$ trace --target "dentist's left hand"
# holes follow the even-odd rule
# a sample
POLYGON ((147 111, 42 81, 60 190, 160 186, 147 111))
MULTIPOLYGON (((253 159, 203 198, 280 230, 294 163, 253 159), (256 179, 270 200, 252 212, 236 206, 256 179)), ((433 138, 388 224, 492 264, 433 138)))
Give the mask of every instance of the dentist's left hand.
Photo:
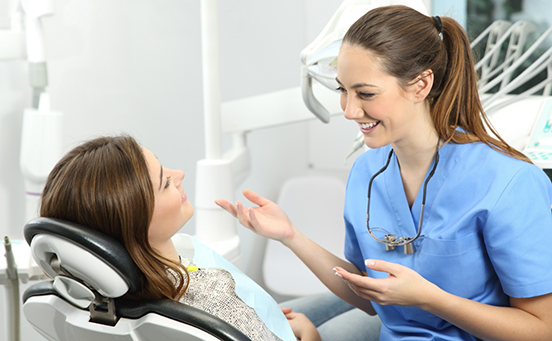
POLYGON ((259 235, 279 241, 286 245, 298 232, 297 230, 284 211, 278 205, 254 192, 248 190, 244 190, 243 195, 254 204, 258 205, 258 207, 249 207, 245 208, 241 202, 237 201, 235 206, 223 199, 218 199, 215 203, 238 219, 241 224, 259 235))
POLYGON ((422 309, 434 299, 436 290, 440 290, 437 286, 425 279, 415 271, 409 268, 399 264, 378 260, 366 260, 365 265, 370 269, 390 274, 385 278, 375 278, 353 274, 339 267, 335 267, 334 271, 336 275, 344 280, 347 284, 358 296, 382 305, 416 306, 422 309))

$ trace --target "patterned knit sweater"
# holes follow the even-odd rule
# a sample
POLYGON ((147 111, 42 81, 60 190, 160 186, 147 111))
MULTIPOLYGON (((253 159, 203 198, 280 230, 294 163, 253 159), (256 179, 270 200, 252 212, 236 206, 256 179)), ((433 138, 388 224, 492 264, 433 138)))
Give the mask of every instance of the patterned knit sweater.
MULTIPOLYGON (((189 271, 190 279, 190 284, 185 294, 179 301, 214 315, 232 325, 254 341, 282 341, 270 331, 259 317, 253 308, 244 303, 237 295, 235 291, 236 285, 235 281, 231 273, 226 270, 219 268, 211 268, 207 269, 199 269, 195 271, 189 271)), ((185 266, 195 266, 192 262, 186 259, 182 258, 181 263, 185 266)))

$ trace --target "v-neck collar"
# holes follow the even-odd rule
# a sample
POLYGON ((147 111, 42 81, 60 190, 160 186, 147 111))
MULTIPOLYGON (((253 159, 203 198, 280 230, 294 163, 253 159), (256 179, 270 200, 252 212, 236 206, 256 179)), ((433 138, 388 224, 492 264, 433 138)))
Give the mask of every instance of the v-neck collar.
MULTIPOLYGON (((411 208, 409 206, 407 200, 396 153, 393 153, 388 169, 382 173, 384 178, 388 199, 391 204, 400 231, 393 232, 400 236, 415 236, 418 230, 418 226, 423 198, 423 190, 425 182, 434 165, 435 157, 428 169, 411 208)), ((436 168, 435 173, 428 183, 422 230, 422 236, 424 227, 428 224, 432 206, 437 193, 445 181, 450 171, 449 167, 444 165, 449 163, 450 144, 444 144, 439 150, 440 161, 436 168)))

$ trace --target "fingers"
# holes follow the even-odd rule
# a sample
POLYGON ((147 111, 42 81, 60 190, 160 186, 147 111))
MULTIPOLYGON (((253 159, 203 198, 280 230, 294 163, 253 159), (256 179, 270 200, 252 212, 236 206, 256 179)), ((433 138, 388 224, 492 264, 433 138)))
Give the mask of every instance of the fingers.
POLYGON ((244 189, 242 193, 247 199, 256 204, 262 207, 270 203, 271 203, 271 201, 250 190, 244 189))
POLYGON ((340 277, 356 295, 382 305, 414 306, 419 307, 427 303, 429 295, 433 290, 441 290, 437 286, 423 278, 420 274, 413 270, 400 264, 388 262, 380 260, 367 259, 365 262, 366 267, 375 271, 370 273, 375 277, 361 276, 349 272, 339 267, 334 268, 335 275, 340 277))
POLYGON ((288 320, 290 320, 296 317, 297 313, 292 312, 292 308, 281 307, 281 310, 284 315, 285 315, 288 320))
POLYGON ((239 223, 248 228, 252 229, 253 227, 251 223, 249 213, 249 209, 245 209, 242 203, 238 201, 236 203, 237 218, 239 222, 239 223))
MULTIPOLYGON (((395 263, 388 262, 381 260, 366 259, 365 262, 366 267, 380 272, 384 272, 388 273, 392 275, 396 273, 401 271, 402 266, 395 263)), ((364 276, 360 276, 349 272, 340 267, 336 267, 333 269, 336 276, 346 279, 355 278, 367 278, 364 276)))
POLYGON ((300 316, 304 316, 304 314, 302 313, 298 313, 292 312, 292 308, 281 307, 281 310, 289 321, 296 318, 300 316))
POLYGON ((215 205, 216 204, 223 209, 229 213, 236 218, 237 216, 237 211, 236 206, 233 205, 227 201, 223 199, 219 199, 215 201, 215 205))
POLYGON ((254 226, 260 226, 259 222, 256 215, 254 214, 254 210, 262 207, 272 203, 270 200, 264 198, 258 194, 252 191, 245 189, 243 192, 244 196, 253 203, 261 207, 245 208, 241 202, 237 201, 235 206, 233 205, 226 200, 222 199, 219 199, 215 201, 217 205, 231 214, 236 218, 237 218, 240 224, 256 232, 254 226))
POLYGON ((334 270, 335 275, 341 278, 346 281, 354 284, 358 286, 359 286, 363 285, 366 281, 368 279, 372 279, 370 278, 365 276, 361 276, 356 274, 351 273, 339 267, 336 267, 332 270, 334 270))
POLYGON ((340 267, 336 267, 333 269, 336 276, 342 278, 353 292, 358 296, 366 299, 374 301, 375 295, 380 289, 380 285, 378 284, 380 280, 365 276, 362 276, 355 274, 349 272, 340 267))
POLYGON ((382 260, 366 259, 365 262, 366 267, 376 271, 389 273, 390 275, 394 275, 400 272, 404 267, 398 264, 385 261, 382 260))
POLYGON ((249 210, 249 216, 250 222, 252 226, 256 226, 258 227, 260 226, 260 222, 258 220, 255 211, 255 209, 253 208, 249 210))
MULTIPOLYGON (((250 190, 244 189, 243 192, 244 196, 250 201, 255 204, 261 207, 273 202, 269 200, 250 190)), ((237 205, 233 205, 225 199, 219 199, 215 200, 215 204, 222 208, 231 214, 235 217, 237 217, 237 205)))
POLYGON ((282 307, 281 306, 281 310, 284 314, 288 314, 292 312, 292 308, 282 307))
POLYGON ((299 317, 303 317, 305 315, 301 313, 290 312, 285 314, 284 314, 288 320, 293 320, 299 317))
MULTIPOLYGON (((216 204, 236 218, 237 218, 240 224, 250 229, 255 231, 254 226, 258 221, 253 213, 253 209, 244 207, 240 201, 236 201, 235 206, 226 200, 222 199, 219 199, 215 201, 215 205, 216 204)), ((263 198, 259 195, 251 191, 245 190, 243 192, 254 195, 248 199, 257 204, 265 204, 271 202, 268 200, 263 198)))
POLYGON ((239 223, 248 228, 253 229, 250 221, 249 214, 249 209, 244 208, 243 204, 236 200, 236 205, 232 205, 227 201, 223 199, 220 199, 215 201, 217 205, 231 214, 238 219, 239 223))

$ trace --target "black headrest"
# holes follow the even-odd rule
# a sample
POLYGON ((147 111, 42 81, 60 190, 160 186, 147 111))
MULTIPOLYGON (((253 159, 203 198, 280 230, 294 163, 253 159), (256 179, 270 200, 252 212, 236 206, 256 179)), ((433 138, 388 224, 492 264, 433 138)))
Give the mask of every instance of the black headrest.
POLYGON ((101 232, 79 224, 58 219, 41 217, 30 221, 25 225, 24 234, 26 241, 30 246, 33 237, 39 234, 45 234, 58 236, 78 245, 106 263, 126 282, 129 288, 129 293, 133 293, 141 290, 141 272, 132 259, 123 245, 116 239, 101 232))

